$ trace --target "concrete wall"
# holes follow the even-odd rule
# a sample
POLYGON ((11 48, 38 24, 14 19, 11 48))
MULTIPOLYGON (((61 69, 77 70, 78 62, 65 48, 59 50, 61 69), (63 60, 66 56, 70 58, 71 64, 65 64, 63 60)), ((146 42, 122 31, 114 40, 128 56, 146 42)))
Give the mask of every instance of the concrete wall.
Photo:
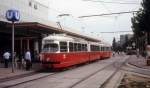
POLYGON ((5 14, 8 9, 15 9, 19 10, 21 15, 21 19, 20 22, 33 22, 46 23, 48 18, 48 7, 44 5, 40 4, 40 3, 33 0, 0 0, 0 21, 7 21, 5 18, 5 14))

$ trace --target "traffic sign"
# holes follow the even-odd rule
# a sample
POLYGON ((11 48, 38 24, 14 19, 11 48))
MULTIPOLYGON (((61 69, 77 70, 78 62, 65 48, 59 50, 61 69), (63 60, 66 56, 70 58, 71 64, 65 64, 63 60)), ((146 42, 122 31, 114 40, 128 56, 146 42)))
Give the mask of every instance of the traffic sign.
POLYGON ((16 22, 14 21, 19 21, 20 17, 20 14, 18 10, 7 10, 6 15, 7 20, 9 21, 16 22))

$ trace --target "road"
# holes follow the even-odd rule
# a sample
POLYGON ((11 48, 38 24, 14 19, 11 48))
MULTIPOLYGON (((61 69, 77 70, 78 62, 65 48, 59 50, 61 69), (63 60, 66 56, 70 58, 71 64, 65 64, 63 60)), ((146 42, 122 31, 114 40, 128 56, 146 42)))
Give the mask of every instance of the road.
POLYGON ((122 67, 129 57, 130 56, 115 56, 117 57, 108 58, 110 59, 101 60, 88 64, 71 69, 65 71, 59 72, 43 72, 35 74, 31 76, 26 77, 14 80, 8 81, 9 82, 0 83, 0 87, 5 88, 97 88, 104 87, 105 83, 111 78, 117 74, 119 73, 120 75, 120 68, 122 67))

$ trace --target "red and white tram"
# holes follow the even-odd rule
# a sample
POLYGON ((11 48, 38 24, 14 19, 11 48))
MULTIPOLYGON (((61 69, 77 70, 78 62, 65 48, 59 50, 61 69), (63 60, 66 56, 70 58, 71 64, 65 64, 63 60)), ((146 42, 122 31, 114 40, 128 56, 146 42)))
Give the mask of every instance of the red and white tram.
POLYGON ((82 63, 84 63, 98 59, 111 57, 112 53, 111 51, 111 47, 105 44, 101 44, 97 42, 94 42, 86 41, 82 39, 72 37, 60 34, 56 34, 58 35, 51 35, 43 39, 42 44, 42 48, 43 48, 41 53, 41 57, 42 65, 44 68, 63 68, 71 66, 82 63))

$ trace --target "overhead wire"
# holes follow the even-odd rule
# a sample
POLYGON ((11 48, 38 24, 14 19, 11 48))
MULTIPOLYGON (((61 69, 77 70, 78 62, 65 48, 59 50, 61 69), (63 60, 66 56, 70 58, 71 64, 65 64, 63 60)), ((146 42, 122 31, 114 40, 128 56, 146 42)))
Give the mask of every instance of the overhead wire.
POLYGON ((99 32, 102 33, 122 33, 129 32, 133 32, 131 31, 113 31, 111 32, 99 32))
POLYGON ((109 15, 120 14, 124 14, 129 13, 140 12, 138 11, 125 11, 127 12, 123 12, 111 13, 107 13, 95 15, 91 15, 81 16, 77 17, 80 18, 91 17, 98 16, 102 16, 109 15))
POLYGON ((130 4, 139 5, 141 3, 135 3, 137 2, 133 3, 135 2, 110 2, 99 0, 82 0, 85 1, 98 2, 104 3, 117 4, 130 4))

